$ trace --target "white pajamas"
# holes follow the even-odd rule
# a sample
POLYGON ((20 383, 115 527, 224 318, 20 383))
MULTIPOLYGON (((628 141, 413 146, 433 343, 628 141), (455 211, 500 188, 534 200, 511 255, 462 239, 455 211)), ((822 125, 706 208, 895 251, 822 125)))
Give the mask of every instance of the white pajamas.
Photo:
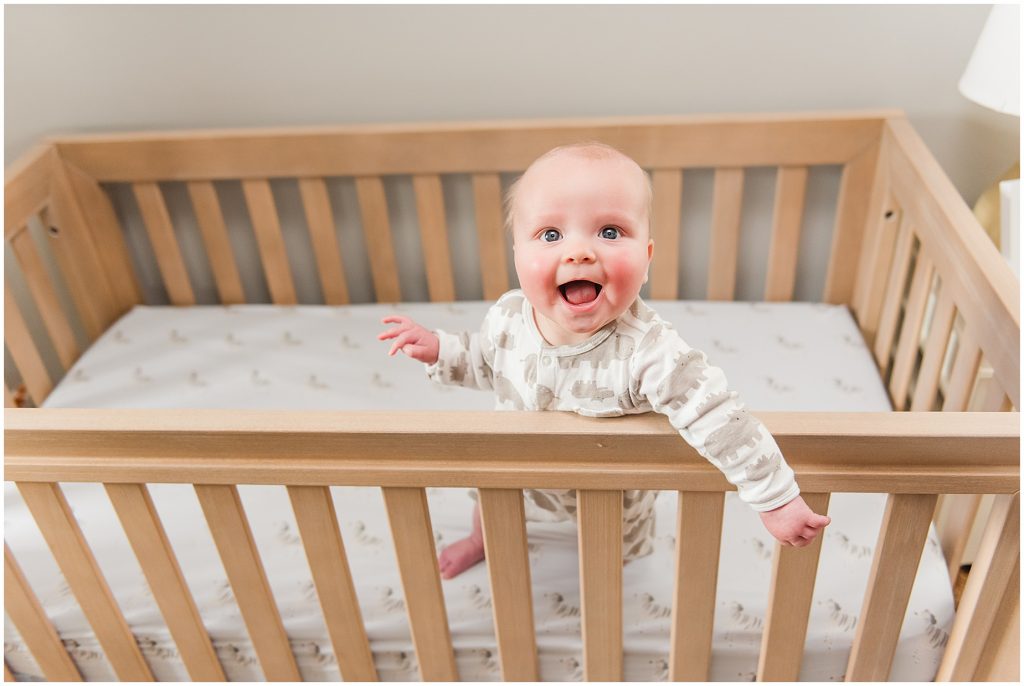
MULTIPOLYGON (((673 328, 639 299, 623 314, 580 344, 553 347, 546 343, 537 329, 531 304, 518 289, 502 295, 487 313, 480 332, 454 334, 436 330, 440 343, 439 360, 426 368, 428 377, 439 383, 496 391, 496 410, 568 410, 585 416, 608 417, 655 411, 666 415, 681 436, 737 487, 739 498, 760 512, 775 509, 798 496, 799 488, 774 439, 760 421, 747 413, 736 392, 728 390, 725 375, 719 368, 709 365, 705 354, 687 345, 673 328)), ((653 536, 654 491, 626 491, 624 495, 624 558, 628 560, 650 553, 653 536)), ((526 490, 527 518, 551 521, 576 517, 575 490, 526 490)))

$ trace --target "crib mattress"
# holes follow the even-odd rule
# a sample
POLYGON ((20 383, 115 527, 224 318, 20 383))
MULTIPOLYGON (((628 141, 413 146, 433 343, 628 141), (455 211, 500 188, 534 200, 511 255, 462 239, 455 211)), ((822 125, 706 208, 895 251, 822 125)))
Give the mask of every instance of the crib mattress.
MULTIPOLYGON (((77 362, 47 400, 46 407, 164 408, 183 407, 314 409, 416 409, 487 410, 494 406, 491 394, 429 384, 419 362, 385 356, 386 344, 376 341, 381 316, 395 311, 446 330, 477 330, 488 303, 396 305, 136 307, 109 329, 77 362)), ((846 307, 802 303, 650 302, 691 345, 703 349, 754 411, 887 411, 891 408, 867 349, 846 307)), ((843 680, 885 503, 883 494, 833 494, 812 603, 801 681, 843 680)), ((380 489, 335 487, 332 492, 366 627, 382 680, 415 680, 419 677, 380 489)), ((711 679, 738 681, 754 679, 767 603, 774 543, 753 511, 727 493, 716 603, 711 679)), ((301 672, 309 680, 340 679, 285 488, 243 485, 239 491, 301 672)), ((150 485, 153 498, 229 679, 258 681, 263 676, 195 496, 188 485, 150 485)), ((68 501, 157 679, 184 679, 188 676, 101 485, 63 484, 68 501)), ((576 530, 573 523, 528 523, 540 676, 547 681, 582 679, 576 530)), ((654 681, 667 679, 676 493, 663 491, 657 499, 656 552, 623 568, 625 679, 654 681)), ((16 489, 5 483, 6 539, 86 679, 115 678, 16 489)), ((891 679, 909 681, 933 679, 953 619, 953 598, 934 528, 925 547, 901 633, 891 679)), ((487 571, 480 565, 442 584, 461 679, 499 680, 487 571)), ((437 548, 468 534, 472 504, 465 489, 427 489, 437 548)), ((5 616, 5 657, 12 670, 25 677, 42 674, 5 616)))

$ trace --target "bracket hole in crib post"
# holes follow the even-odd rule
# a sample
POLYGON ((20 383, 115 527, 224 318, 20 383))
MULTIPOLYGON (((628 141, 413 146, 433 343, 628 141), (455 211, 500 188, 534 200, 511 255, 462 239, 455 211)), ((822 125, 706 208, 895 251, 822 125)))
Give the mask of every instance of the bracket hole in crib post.
POLYGON ((896 213, 892 210, 887 210, 884 215, 884 218, 888 220, 892 219, 896 213))
POLYGON ((59 227, 50 225, 48 228, 48 232, 51 237, 59 237, 60 233, 59 227))

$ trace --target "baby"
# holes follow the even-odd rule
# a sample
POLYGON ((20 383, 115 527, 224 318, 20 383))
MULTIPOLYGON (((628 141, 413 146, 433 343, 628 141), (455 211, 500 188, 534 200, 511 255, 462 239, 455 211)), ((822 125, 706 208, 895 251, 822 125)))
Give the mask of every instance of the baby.
MULTIPOLYGON (((479 334, 432 332, 406 317, 388 316, 381 323, 397 325, 378 335, 379 340, 394 340, 388 355, 400 352, 427 365, 427 375, 436 382, 495 391, 498 410, 570 410, 586 416, 606 417, 655 411, 666 415, 679 434, 737 486, 739 498, 758 511, 767 530, 784 545, 807 546, 831 520, 813 512, 800 497, 793 473, 764 425, 747 413, 735 392, 728 390, 722 370, 708 364, 705 354, 688 346, 677 333, 637 296, 647 277, 654 245, 650 235, 652 192, 648 176, 632 159, 604 144, 590 143, 558 147, 536 159, 509 191, 507 224, 511 227, 516 270, 522 288, 503 294, 487 313, 479 334)), ((652 550, 655 491, 624 491, 623 519, 624 561, 647 555, 652 550)), ((441 575, 448 580, 485 558, 478 504, 474 510, 471 535, 446 547, 439 556, 441 575)), ((576 518, 575 490, 525 490, 527 519, 553 521, 576 518)))

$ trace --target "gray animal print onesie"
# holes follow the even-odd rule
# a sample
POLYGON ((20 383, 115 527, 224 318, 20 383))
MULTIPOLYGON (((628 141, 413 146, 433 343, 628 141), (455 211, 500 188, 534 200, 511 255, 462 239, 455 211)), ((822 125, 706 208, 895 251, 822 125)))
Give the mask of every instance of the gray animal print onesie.
MULTIPOLYGON (((671 327, 639 299, 623 314, 580 344, 553 347, 547 344, 537 329, 531 304, 518 289, 502 295, 487 313, 479 334, 436 332, 440 341, 439 360, 426 368, 428 377, 439 383, 496 391, 496 410, 569 410, 585 416, 608 417, 655 411, 666 415, 683 438, 736 485, 740 499, 759 511, 773 510, 798 496, 799 488, 774 439, 760 421, 747 413, 736 392, 728 390, 725 375, 719 368, 709 365, 705 353, 689 347, 671 327)), ((654 492, 634 490, 624 492, 624 559, 629 560, 651 553, 654 533, 654 492)), ((526 490, 527 519, 544 522, 576 518, 575 490, 526 490)))

